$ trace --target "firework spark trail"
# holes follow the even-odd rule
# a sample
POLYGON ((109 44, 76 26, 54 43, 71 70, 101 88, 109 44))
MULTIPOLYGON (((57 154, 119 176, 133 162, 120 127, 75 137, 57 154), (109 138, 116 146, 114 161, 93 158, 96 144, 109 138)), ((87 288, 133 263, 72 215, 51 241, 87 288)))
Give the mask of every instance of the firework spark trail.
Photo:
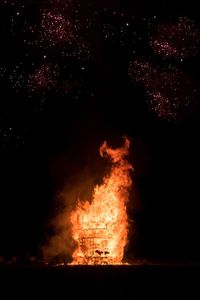
POLYGON ((28 86, 29 86, 31 91, 43 91, 51 89, 51 88, 56 86, 57 82, 58 72, 58 68, 56 65, 48 64, 43 64, 39 66, 38 66, 34 72, 35 73, 31 74, 28 80, 28 86))
POLYGON ((160 24, 155 27, 151 35, 150 40, 150 44, 153 50, 158 54, 164 57, 170 57, 175 59, 182 60, 194 56, 198 53, 199 49, 200 41, 200 34, 198 29, 195 25, 194 22, 187 17, 179 17, 177 20, 169 22, 165 24, 160 24))
POLYGON ((186 112, 187 108, 190 104, 194 102, 198 94, 198 90, 192 78, 176 67, 170 67, 163 69, 159 67, 155 66, 151 60, 148 61, 144 59, 137 59, 130 62, 129 74, 133 80, 144 87, 146 92, 147 97, 147 101, 149 109, 155 113, 159 118, 175 122, 180 121, 186 112))

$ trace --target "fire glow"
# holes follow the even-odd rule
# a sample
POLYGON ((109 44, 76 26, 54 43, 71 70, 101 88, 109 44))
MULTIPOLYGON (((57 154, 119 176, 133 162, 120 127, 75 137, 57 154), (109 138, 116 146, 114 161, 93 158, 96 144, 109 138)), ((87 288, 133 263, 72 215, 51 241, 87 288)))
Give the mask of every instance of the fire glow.
POLYGON ((84 202, 78 201, 77 206, 70 216, 72 227, 72 237, 77 242, 77 246, 72 256, 73 259, 72 264, 94 265, 111 264, 122 264, 124 256, 124 249, 128 242, 128 228, 129 226, 126 206, 128 201, 130 188, 131 188, 132 182, 130 175, 130 171, 133 170, 132 165, 125 159, 129 152, 130 141, 125 137, 125 142, 123 147, 115 149, 109 148, 105 141, 100 148, 100 156, 109 158, 112 163, 110 173, 103 178, 103 184, 95 186, 92 197, 92 200, 84 202))

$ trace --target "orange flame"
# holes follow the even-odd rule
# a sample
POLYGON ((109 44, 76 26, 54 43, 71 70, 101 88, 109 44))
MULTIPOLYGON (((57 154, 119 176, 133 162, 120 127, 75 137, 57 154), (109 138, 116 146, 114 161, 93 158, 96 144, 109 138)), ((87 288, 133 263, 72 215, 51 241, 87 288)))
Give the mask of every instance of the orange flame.
POLYGON ((100 156, 111 158, 112 164, 110 173, 103 178, 103 184, 95 186, 91 202, 87 201, 83 203, 79 201, 75 210, 71 212, 72 234, 73 238, 77 243, 77 247, 73 254, 73 259, 72 264, 121 264, 124 256, 124 249, 128 241, 128 219, 126 209, 126 205, 128 200, 130 188, 132 184, 129 171, 133 169, 131 165, 125 158, 129 152, 130 141, 126 138, 125 139, 124 147, 113 149, 108 147, 105 141, 100 148, 100 156))

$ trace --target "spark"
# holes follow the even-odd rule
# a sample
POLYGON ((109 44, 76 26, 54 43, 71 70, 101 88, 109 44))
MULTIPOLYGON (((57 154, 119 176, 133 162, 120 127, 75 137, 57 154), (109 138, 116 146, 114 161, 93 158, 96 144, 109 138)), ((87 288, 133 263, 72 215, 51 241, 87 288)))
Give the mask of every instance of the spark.
POLYGON ((187 112, 187 108, 195 102, 198 97, 199 91, 195 82, 192 77, 188 76, 187 74, 176 67, 169 66, 165 68, 158 67, 150 60, 137 59, 130 62, 129 74, 134 82, 144 87, 147 98, 147 103, 150 111, 153 111, 159 118, 164 119, 170 122, 178 122, 184 117, 187 112))
POLYGON ((51 11, 46 12, 46 11, 42 13, 41 28, 42 26, 41 36, 42 34, 42 40, 45 45, 45 43, 49 46, 64 45, 62 44, 68 43, 69 45, 72 44, 75 38, 74 34, 72 32, 72 26, 70 21, 66 19, 65 18, 62 14, 54 13, 51 11))
POLYGON ((57 67, 56 65, 48 64, 43 64, 39 66, 38 66, 34 72, 34 73, 29 76, 27 85, 30 87, 31 91, 33 91, 50 90, 51 88, 56 86, 57 82, 57 75, 58 77, 57 67))
POLYGON ((186 17, 179 17, 177 20, 169 22, 165 24, 160 24, 155 27, 152 32, 150 39, 150 44, 154 51, 158 54, 164 57, 168 57, 180 60, 195 56, 198 52, 199 47, 200 37, 199 31, 194 22, 185 16, 186 17))

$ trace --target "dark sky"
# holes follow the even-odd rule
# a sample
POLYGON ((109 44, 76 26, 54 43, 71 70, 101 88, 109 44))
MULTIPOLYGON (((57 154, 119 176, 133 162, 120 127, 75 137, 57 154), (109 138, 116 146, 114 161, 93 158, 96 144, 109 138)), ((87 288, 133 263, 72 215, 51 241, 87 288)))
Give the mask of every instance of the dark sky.
POLYGON ((44 239, 46 226, 55 209, 55 197, 66 181, 75 181, 82 169, 88 169, 90 173, 97 171, 102 161, 98 157, 98 148, 105 139, 113 146, 121 144, 121 137, 125 134, 130 137, 132 144, 130 159, 135 169, 133 177, 135 187, 130 200, 130 218, 135 220, 136 230, 129 247, 129 256, 163 259, 200 260, 199 230, 200 226, 199 209, 199 169, 200 165, 199 126, 200 104, 199 100, 200 34, 200 19, 196 14, 195 4, 191 1, 187 4, 170 1, 135 1, 92 1, 86 5, 84 1, 34 1, 0 0, 0 143, 0 255, 14 255, 37 254, 44 239))

